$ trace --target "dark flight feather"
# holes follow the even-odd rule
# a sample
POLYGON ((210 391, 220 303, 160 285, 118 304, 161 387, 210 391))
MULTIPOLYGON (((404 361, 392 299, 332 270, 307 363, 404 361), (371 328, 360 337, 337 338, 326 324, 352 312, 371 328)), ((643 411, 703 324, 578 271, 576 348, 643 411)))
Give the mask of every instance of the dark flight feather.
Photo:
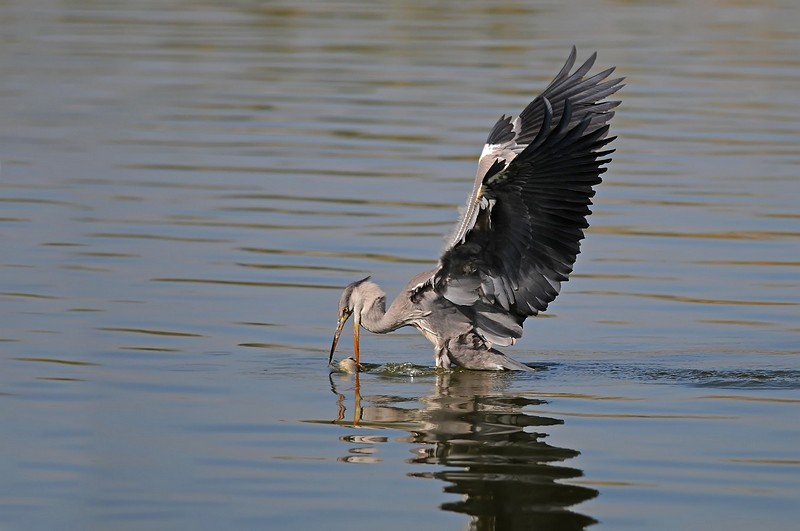
POLYGON ((455 304, 474 324, 475 332, 492 344, 507 345, 522 335, 522 323, 526 318, 546 309, 559 293, 560 283, 568 280, 583 239, 595 186, 599 184, 612 150, 603 148, 614 139, 608 137, 608 124, 619 101, 600 101, 622 88, 622 78, 605 81, 615 69, 609 69, 584 79, 595 62, 596 53, 573 72, 576 54, 574 46, 569 59, 547 88, 528 105, 516 119, 504 116, 491 129, 480 163, 475 187, 454 235, 441 257, 430 284, 436 292, 455 304))

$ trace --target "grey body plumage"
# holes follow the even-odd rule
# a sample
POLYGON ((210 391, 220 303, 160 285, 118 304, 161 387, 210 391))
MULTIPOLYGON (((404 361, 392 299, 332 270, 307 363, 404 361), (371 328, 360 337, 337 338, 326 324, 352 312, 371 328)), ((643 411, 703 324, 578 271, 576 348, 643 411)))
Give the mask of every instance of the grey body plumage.
POLYGON ((567 281, 580 248, 594 191, 612 151, 604 148, 614 137, 608 137, 609 122, 619 101, 604 100, 622 87, 623 78, 608 80, 613 68, 585 78, 594 63, 596 53, 572 73, 577 51, 573 48, 567 62, 546 89, 515 118, 502 116, 492 129, 480 157, 475 183, 464 211, 435 269, 415 275, 387 309, 385 292, 367 278, 346 286, 339 303, 339 320, 330 355, 331 360, 344 323, 353 314, 356 364, 359 360, 358 333, 360 326, 374 333, 386 333, 408 325, 416 327, 434 344, 436 366, 442 368, 459 367, 484 370, 531 370, 492 347, 512 345, 522 334, 524 319, 546 309, 559 293, 561 282, 567 281))

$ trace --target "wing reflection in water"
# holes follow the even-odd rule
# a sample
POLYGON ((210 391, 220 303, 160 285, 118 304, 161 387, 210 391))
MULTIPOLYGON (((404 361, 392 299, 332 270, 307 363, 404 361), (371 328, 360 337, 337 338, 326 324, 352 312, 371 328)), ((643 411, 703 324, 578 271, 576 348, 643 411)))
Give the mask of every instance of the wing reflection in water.
MULTIPOLYGON (((355 426, 398 428, 407 430, 410 435, 404 440, 416 447, 408 463, 433 466, 409 474, 414 477, 439 479, 446 483, 445 492, 462 495, 460 500, 442 504, 441 509, 467 514, 471 517, 470 530, 512 529, 582 529, 596 522, 593 518, 573 511, 569 507, 598 496, 598 490, 561 482, 582 475, 582 470, 562 464, 580 453, 575 450, 551 446, 545 442, 547 426, 562 425, 564 420, 536 415, 523 410, 546 402, 540 400, 503 393, 504 376, 473 371, 438 374, 432 394, 416 399, 393 396, 361 396, 361 385, 357 374, 353 376, 354 411, 347 416, 344 395, 338 392, 332 378, 332 389, 337 396, 338 414, 337 422, 355 426)), ((348 455, 340 460, 350 462, 380 462, 372 436, 349 435, 341 439, 351 444, 348 455)))

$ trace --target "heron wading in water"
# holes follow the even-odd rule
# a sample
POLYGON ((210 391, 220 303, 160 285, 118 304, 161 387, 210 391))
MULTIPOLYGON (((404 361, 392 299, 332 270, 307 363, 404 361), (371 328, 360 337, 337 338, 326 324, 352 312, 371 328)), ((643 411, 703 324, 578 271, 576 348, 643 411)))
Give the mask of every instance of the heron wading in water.
POLYGON ((547 309, 572 271, 591 212, 588 207, 614 150, 605 148, 615 137, 608 137, 609 122, 620 102, 604 100, 622 87, 624 78, 608 80, 614 68, 586 77, 596 60, 596 53, 574 71, 576 50, 574 46, 565 64, 548 86, 515 118, 503 115, 493 126, 479 159, 476 179, 462 215, 444 249, 435 269, 416 274, 387 309, 385 292, 368 277, 346 286, 338 304, 338 322, 329 357, 330 365, 345 322, 353 315, 355 370, 359 370, 359 327, 374 333, 387 333, 404 326, 412 325, 434 344, 436 368, 459 367, 482 370, 533 370, 498 351, 493 346, 509 346, 522 336, 524 319, 547 309))

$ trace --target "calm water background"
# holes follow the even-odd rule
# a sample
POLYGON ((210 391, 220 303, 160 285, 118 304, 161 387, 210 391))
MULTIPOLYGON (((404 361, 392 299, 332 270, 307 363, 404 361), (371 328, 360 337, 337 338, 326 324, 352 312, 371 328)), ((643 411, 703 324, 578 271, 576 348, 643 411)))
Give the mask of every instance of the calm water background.
POLYGON ((800 15, 794 1, 574 2, 380 1, 358 2, 0 0, 0 529, 525 529, 708 529, 790 529, 800 520, 800 15), (560 67, 574 42, 582 59, 599 50, 598 67, 617 65, 628 80, 614 125, 617 153, 596 200, 595 215, 573 278, 546 316, 527 322, 525 338, 509 353, 542 370, 531 374, 434 373, 431 346, 414 331, 363 337, 363 358, 373 365, 358 379, 325 368, 341 286, 369 273, 391 293, 434 260, 470 187, 482 141, 499 114, 520 111, 560 67))

